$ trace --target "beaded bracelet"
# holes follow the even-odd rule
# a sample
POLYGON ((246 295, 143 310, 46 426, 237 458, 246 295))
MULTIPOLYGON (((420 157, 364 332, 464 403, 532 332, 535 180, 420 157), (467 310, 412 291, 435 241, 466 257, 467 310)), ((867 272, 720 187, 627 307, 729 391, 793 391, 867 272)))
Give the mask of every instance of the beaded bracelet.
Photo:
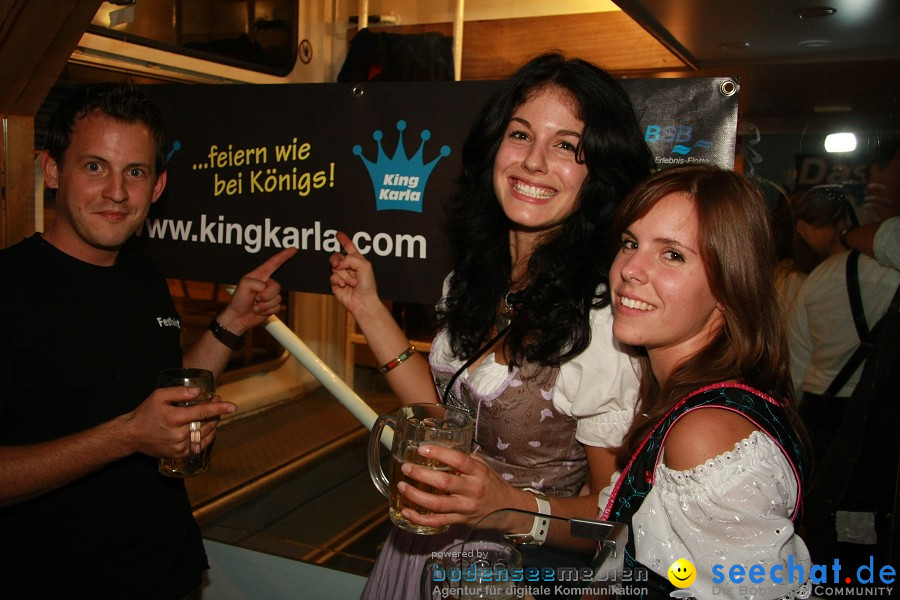
POLYGON ((381 373, 385 374, 398 366, 404 362, 416 352, 415 346, 410 345, 406 350, 393 359, 389 361, 379 368, 381 373))

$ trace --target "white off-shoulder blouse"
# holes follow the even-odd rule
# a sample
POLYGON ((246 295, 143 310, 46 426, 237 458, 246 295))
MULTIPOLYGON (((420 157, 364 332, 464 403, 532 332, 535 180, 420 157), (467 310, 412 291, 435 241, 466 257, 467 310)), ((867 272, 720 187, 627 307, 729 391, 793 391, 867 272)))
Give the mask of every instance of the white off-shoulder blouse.
MULTIPOLYGON (((805 542, 795 533, 791 517, 798 499, 798 485, 790 463, 773 440, 760 431, 754 431, 749 437, 735 444, 735 448, 689 470, 677 471, 668 468, 662 455, 656 468, 654 484, 632 520, 637 562, 665 578, 670 565, 681 557, 690 560, 697 570, 696 580, 688 588, 698 599, 745 598, 762 599, 809 597, 809 584, 788 583, 785 569, 775 571, 778 577, 785 575, 780 585, 768 577, 774 565, 799 564, 808 580, 811 561, 805 542), (745 578, 741 584, 729 581, 729 569, 735 564, 744 566, 745 574, 752 565, 762 565, 765 574, 762 583, 756 584, 745 578), (722 582, 714 583, 715 565, 721 565, 717 571, 722 582)), ((599 496, 601 513, 606 506, 618 474, 599 496)))
MULTIPOLYGON (((633 420, 639 385, 637 372, 638 366, 613 337, 611 308, 595 309, 590 313, 591 343, 584 352, 561 366, 552 397, 553 404, 562 413, 579 419, 576 426, 576 440, 587 445, 612 449, 620 445, 633 420)), ((497 362, 493 353, 463 376, 477 393, 487 395, 499 388, 509 376, 508 366, 497 362)), ((448 365, 455 369, 460 368, 465 361, 453 357, 450 348, 449 336, 443 331, 436 336, 431 352, 433 361, 448 365)))

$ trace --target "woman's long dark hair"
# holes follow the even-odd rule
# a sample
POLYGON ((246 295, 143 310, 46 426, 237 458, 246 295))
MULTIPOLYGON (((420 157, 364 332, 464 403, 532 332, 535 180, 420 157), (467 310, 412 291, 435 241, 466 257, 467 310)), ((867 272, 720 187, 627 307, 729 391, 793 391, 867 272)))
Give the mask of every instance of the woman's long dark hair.
POLYGON ((474 123, 463 148, 459 190, 448 210, 452 246, 456 252, 449 292, 437 317, 448 328, 453 354, 462 359, 472 354, 489 338, 496 321, 498 302, 509 290, 511 282, 510 225, 496 197, 493 185, 493 162, 513 112, 536 93, 551 86, 571 95, 576 113, 585 126, 576 156, 588 169, 574 212, 536 246, 527 266, 527 288, 504 343, 512 366, 526 360, 545 365, 558 365, 583 352, 590 342, 589 310, 608 305, 608 272, 610 261, 607 240, 612 216, 621 199, 651 171, 652 157, 643 139, 631 102, 623 89, 608 73, 588 62, 554 53, 536 57, 513 74, 485 106, 474 123))
POLYGON ((654 376, 645 351, 641 357, 642 377, 637 416, 619 455, 620 469, 653 427, 681 398, 698 389, 719 382, 733 380, 753 387, 782 402, 797 433, 805 442, 804 429, 796 412, 789 369, 788 350, 783 311, 774 287, 774 249, 764 202, 756 187, 740 175, 713 167, 673 167, 656 174, 635 189, 623 203, 613 224, 617 237, 632 223, 646 215, 660 200, 671 194, 686 194, 694 201, 698 222, 699 250, 713 295, 723 307, 724 323, 705 348, 693 356, 686 356, 662 385, 654 376))

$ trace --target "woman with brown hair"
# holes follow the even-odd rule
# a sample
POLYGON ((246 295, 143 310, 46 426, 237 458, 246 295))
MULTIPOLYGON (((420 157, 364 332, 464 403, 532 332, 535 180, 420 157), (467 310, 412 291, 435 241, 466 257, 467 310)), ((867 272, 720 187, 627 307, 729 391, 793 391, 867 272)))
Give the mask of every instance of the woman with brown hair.
MULTIPOLYGON (((679 167, 655 174, 629 195, 620 208, 613 226, 621 242, 610 273, 615 337, 642 353, 642 376, 638 414, 619 455, 620 476, 600 496, 602 519, 630 523, 630 536, 625 566, 642 565, 651 571, 650 588, 665 596, 674 589, 666 577, 670 565, 682 558, 692 562, 697 574, 690 591, 698 598, 711 597, 732 565, 762 566, 767 576, 772 565, 800 564, 808 577, 809 553, 794 531, 801 497, 802 432, 793 403, 782 314, 773 284, 773 249, 764 203, 753 185, 738 174, 709 167, 679 167)), ((777 598, 795 591, 801 583, 767 580, 764 592, 754 596, 777 598)))

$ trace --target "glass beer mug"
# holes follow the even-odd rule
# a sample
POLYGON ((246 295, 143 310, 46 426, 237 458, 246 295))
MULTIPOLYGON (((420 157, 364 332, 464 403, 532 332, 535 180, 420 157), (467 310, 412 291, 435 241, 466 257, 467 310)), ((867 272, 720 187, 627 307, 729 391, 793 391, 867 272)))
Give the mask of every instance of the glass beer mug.
POLYGON ((432 444, 447 447, 467 453, 471 451, 474 426, 474 421, 470 415, 459 409, 438 404, 426 404, 413 404, 402 406, 394 415, 380 415, 373 426, 369 439, 368 458, 369 472, 375 486, 390 502, 389 515, 392 522, 402 529, 419 534, 431 535, 446 531, 448 527, 433 527, 415 524, 407 520, 402 514, 403 508, 410 508, 423 514, 430 514, 426 510, 411 502, 396 490, 400 481, 429 493, 440 494, 444 492, 409 478, 402 473, 401 468, 406 463, 424 466, 431 469, 449 471, 451 467, 417 453, 421 445, 432 444), (385 426, 390 426, 394 431, 390 462, 390 479, 385 474, 379 458, 382 433, 385 426))
MULTIPOLYGON (((159 458, 158 471, 165 476, 178 478, 193 476, 207 472, 210 465, 211 445, 200 451, 200 436, 201 422, 192 422, 190 425, 191 437, 190 454, 182 458, 159 458)), ((199 387, 201 391, 200 395, 193 400, 176 404, 178 406, 191 406, 211 401, 215 394, 215 382, 213 374, 209 370, 194 368, 173 368, 160 371, 157 382, 157 387, 187 386, 199 387)))
POLYGON ((441 551, 432 553, 423 570, 420 592, 422 600, 448 599, 459 600, 510 600, 524 597, 523 592, 519 584, 522 580, 523 559, 519 551, 510 543, 500 540, 473 539, 450 546, 441 551))

